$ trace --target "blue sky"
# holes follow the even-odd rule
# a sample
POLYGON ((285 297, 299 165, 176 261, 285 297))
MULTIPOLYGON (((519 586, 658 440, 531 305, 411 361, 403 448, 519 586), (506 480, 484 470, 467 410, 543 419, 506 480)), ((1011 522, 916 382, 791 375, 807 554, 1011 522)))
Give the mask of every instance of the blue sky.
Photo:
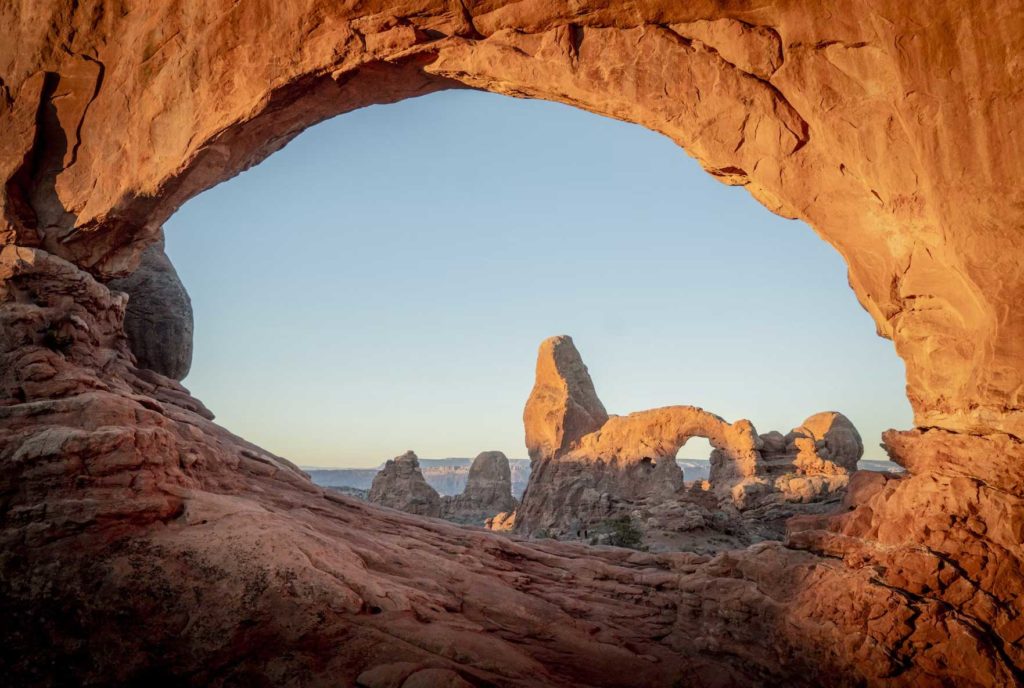
MULTIPOLYGON (((904 369, 890 342, 876 337, 873 324, 849 289, 842 258, 804 224, 774 216, 742 190, 717 183, 669 139, 638 127, 556 104, 468 91, 451 91, 350 113, 313 127, 262 164, 188 202, 166 225, 167 249, 192 297, 196 323, 194 364, 185 384, 216 413, 220 424, 282 456, 312 466, 371 466, 411 448, 422 457, 472 456, 490 448, 525 458, 521 413, 532 384, 537 345, 548 335, 569 334, 576 340, 609 413, 623 413, 672 404, 695 404, 729 419, 750 418, 760 432, 791 429, 815 411, 840 410, 850 417, 865 438, 866 458, 885 458, 878 446, 883 429, 910 427, 912 416, 904 392, 904 369)), ((691 440, 679 456, 706 456, 707 446, 691 440)))

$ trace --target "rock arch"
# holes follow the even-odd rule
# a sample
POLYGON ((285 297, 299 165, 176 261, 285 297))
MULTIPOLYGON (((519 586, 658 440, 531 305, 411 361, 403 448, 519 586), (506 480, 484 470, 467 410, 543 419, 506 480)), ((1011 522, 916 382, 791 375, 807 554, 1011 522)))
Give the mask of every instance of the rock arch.
MULTIPOLYGON (((444 88, 465 87, 556 100, 648 127, 671 137, 725 183, 742 184, 773 211, 806 220, 847 258, 851 285, 883 335, 893 339, 908 368, 908 390, 918 425, 974 432, 1022 432, 1021 316, 1004 309, 998 295, 1021 292, 1024 275, 1003 257, 1020 248, 1018 211, 980 224, 985 199, 1005 196, 1002 180, 1013 176, 1012 140, 995 147, 979 125, 966 142, 938 141, 932 129, 905 125, 928 101, 944 122, 977 121, 968 106, 1003 88, 998 74, 925 47, 982 24, 1008 25, 997 8, 977 8, 968 22, 951 2, 942 11, 910 10, 901 19, 933 26, 906 49, 904 23, 864 24, 857 13, 774 7, 733 11, 710 4, 652 3, 645 11, 619 12, 602 5, 580 7, 578 14, 536 2, 470 10, 437 1, 406 15, 389 3, 370 1, 354 12, 300 1, 285 8, 263 1, 236 7, 216 2, 187 10, 175 3, 118 18, 98 0, 65 16, 59 2, 41 7, 30 17, 9 9, 12 40, 0 60, 5 85, 3 175, 4 234, 24 245, 38 244, 100 275, 130 269, 165 219, 188 198, 258 162, 316 121, 370 104, 390 102, 444 88), (937 88, 931 71, 956 68, 965 86, 937 88), (47 40, 70 46, 57 54, 47 49, 47 40), (104 47, 114 32, 124 50, 104 47), (54 37, 36 30, 43 25, 54 27, 54 37)), ((1020 95, 993 104, 992 124, 1012 120, 1020 95)))
POLYGON ((617 511, 613 500, 636 500, 652 496, 669 497, 683 486, 683 474, 674 457, 691 437, 705 437, 716 450, 712 462, 712 480, 722 484, 758 475, 762 472, 761 441, 753 425, 744 419, 731 423, 699 407, 678 405, 642 411, 622 416, 608 415, 586 367, 571 337, 563 335, 545 339, 539 347, 534 385, 523 412, 526 441, 531 458, 531 477, 515 519, 518 532, 558 534, 579 532, 583 524, 601 521, 617 511))
MULTIPOLYGON (((525 436, 532 460, 530 481, 516 516, 516 528, 521 533, 578 536, 584 527, 622 514, 624 506, 647 498, 670 499, 683 485, 684 475, 675 459, 679 449, 692 437, 706 438, 714 449, 710 459, 710 483, 724 497, 745 480, 768 474, 769 468, 762 455, 763 438, 745 418, 732 423, 699 407, 678 405, 642 411, 620 416, 606 414, 588 371, 570 336, 550 337, 539 346, 535 383, 524 410, 525 436)), ((831 431, 836 445, 850 454, 848 444, 861 441, 849 420, 834 411, 813 416, 801 428, 806 434, 790 433, 792 441, 810 442, 804 453, 820 464, 826 463, 815 453, 815 436, 831 431)), ((848 466, 854 469, 864 447, 859 446, 848 466)), ((779 453, 785 455, 786 442, 779 453)))
POLYGON ((861 683, 909 685, 940 681, 1002 685, 1024 680, 1020 625, 1024 435, 1023 189, 1013 184, 1024 156, 1018 64, 1024 45, 1024 14, 1016 3, 726 3, 480 2, 168 2, 128 8, 111 2, 50 0, 0 9, 0 179, 0 489, 5 673, 24 683, 43 680, 40 667, 60 666, 77 682, 129 682, 160 674, 197 684, 294 674, 310 685, 423 673, 472 684, 670 684, 682 676, 695 683, 861 683), (567 545, 531 545, 421 522, 322 494, 291 465, 225 432, 176 382, 136 367, 124 335, 124 299, 95 280, 130 271, 165 219, 186 199, 259 161, 311 123, 364 105, 466 86, 559 101, 650 127, 673 138, 725 183, 742 184, 771 210, 805 220, 844 255, 859 300, 904 360, 917 430, 886 433, 887 450, 912 473, 908 477, 855 476, 844 514, 794 522, 788 546, 763 546, 717 558, 597 553, 567 545), (749 623, 724 625, 709 604, 749 623))

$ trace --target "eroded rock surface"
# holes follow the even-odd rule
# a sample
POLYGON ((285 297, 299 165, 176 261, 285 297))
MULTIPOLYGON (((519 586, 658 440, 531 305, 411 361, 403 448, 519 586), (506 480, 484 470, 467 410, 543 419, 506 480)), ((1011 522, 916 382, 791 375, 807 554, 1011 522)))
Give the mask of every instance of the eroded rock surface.
POLYGON ((442 498, 441 517, 454 522, 484 526, 486 522, 499 514, 511 512, 516 509, 517 504, 512 495, 512 476, 508 458, 501 451, 487 451, 479 454, 471 464, 465 489, 460 495, 442 498))
MULTIPOLYGON (((0 671, 12 685, 152 684, 352 684, 356 681, 461 680, 473 685, 1015 685, 1024 680, 1022 637, 1024 369, 1024 186, 1016 183, 1024 155, 1020 54, 1024 53, 1024 15, 1018 2, 646 3, 231 2, 133 4, 42 1, 0 4, 0 408, 0 671), (741 185, 779 214, 805 220, 844 257, 857 298, 904 360, 917 429, 884 435, 886 447, 908 475, 852 477, 843 512, 796 521, 789 540, 707 557, 527 542, 426 520, 323 493, 298 470, 212 424, 209 413, 173 380, 134 365, 123 330, 124 301, 92 278, 128 274, 181 202, 258 162, 316 121, 363 106, 460 86, 559 101, 649 127, 674 139, 722 182, 741 185)), ((588 428, 585 415, 536 445, 551 446, 588 428)))
POLYGON ((112 280, 109 284, 112 289, 125 292, 129 295, 125 321, 125 327, 131 349, 140 367, 149 369, 171 379, 182 380, 191 369, 193 342, 193 315, 190 298, 177 273, 164 251, 164 243, 162 239, 145 250, 135 271, 126 278, 112 280))
POLYGON ((376 504, 423 516, 437 517, 441 516, 441 497, 425 480, 419 466, 418 458, 413 451, 409 451, 388 461, 374 478, 368 496, 369 501, 376 504))
POLYGON ((571 338, 566 335, 545 340, 538 355, 534 385, 524 411, 524 424, 526 428, 526 444, 531 460, 560 454, 580 438, 600 428, 608 419, 608 415, 595 390, 588 371, 571 338))
POLYGON ((620 416, 613 415, 589 433, 565 435, 558 442, 538 443, 535 438, 558 436, 566 410, 587 407, 604 409, 580 355, 569 336, 546 339, 539 348, 536 383, 524 411, 527 442, 533 456, 531 478, 515 520, 518 533, 589 540, 595 543, 625 541, 654 548, 714 552, 767 539, 783 539, 785 521, 793 515, 825 511, 840 500, 849 476, 863 452, 863 444, 853 424, 839 412, 816 414, 785 436, 775 432, 759 436, 749 420, 730 422, 695 406, 672 406, 620 416), (680 448, 694 436, 707 438, 713 446, 708 483, 684 489, 684 475, 675 458, 680 448), (554 405, 550 389, 560 390, 554 405), (558 382, 560 374, 573 378, 558 382))
POLYGON ((674 139, 722 182, 743 186, 772 211, 808 221, 849 263, 851 285, 883 336, 892 338, 907 367, 908 392, 918 425, 964 432, 1024 434, 1023 315, 1011 306, 1024 291, 1024 269, 1015 258, 1024 248, 1024 190, 1013 184, 1024 147, 1014 128, 1024 100, 1017 73, 1024 23, 1015 0, 967 4, 945 0, 916 5, 886 1, 814 5, 767 2, 753 7, 657 0, 636 8, 604 3, 477 3, 465 8, 436 0, 410 5, 379 0, 325 9, 318 3, 210 2, 188 11, 171 2, 121 14, 99 0, 73 5, 50 1, 6 6, 0 15, 7 39, 0 48, 3 203, 0 239, 40 246, 105 276, 128 270, 181 202, 265 158, 314 122, 360 107, 465 86, 562 102, 649 127, 674 139), (1003 27, 996 38, 979 27, 1003 27))

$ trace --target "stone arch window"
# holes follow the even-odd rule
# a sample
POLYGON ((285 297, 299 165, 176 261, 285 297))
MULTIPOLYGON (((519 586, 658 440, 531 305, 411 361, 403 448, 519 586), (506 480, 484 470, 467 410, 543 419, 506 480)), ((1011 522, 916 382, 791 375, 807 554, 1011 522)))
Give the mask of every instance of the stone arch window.
POLYGON ((4 571, 5 663, 12 684, 38 683, 40 667, 56 667, 75 683, 139 683, 156 675, 205 684, 308 676, 312 685, 348 680, 366 685, 535 685, 814 684, 832 676, 863 685, 1016 685, 1024 680, 1021 633, 1024 389, 1020 192, 1021 108, 1018 52, 1024 25, 1012 3, 895 3, 837 9, 828 3, 617 3, 365 3, 240 2, 146 3, 130 7, 41 1, 8 4, 0 40, 0 310, 4 571), (858 300, 904 360, 916 429, 885 434, 885 447, 909 474, 861 478, 841 512, 792 523, 786 544, 760 545, 712 559, 590 552, 558 543, 519 543, 371 510, 315 490, 298 469, 217 427, 200 404, 172 380, 134 367, 124 339, 124 301, 101 282, 131 271, 167 219, 185 200, 259 162, 311 124, 358 107, 462 87, 555 100, 646 126, 677 141, 716 178, 745 188, 773 212, 805 220, 844 256, 858 300))
POLYGON ((682 461, 688 459, 707 459, 715 448, 707 437, 695 436, 688 439, 679 449, 676 454, 676 459, 682 461))

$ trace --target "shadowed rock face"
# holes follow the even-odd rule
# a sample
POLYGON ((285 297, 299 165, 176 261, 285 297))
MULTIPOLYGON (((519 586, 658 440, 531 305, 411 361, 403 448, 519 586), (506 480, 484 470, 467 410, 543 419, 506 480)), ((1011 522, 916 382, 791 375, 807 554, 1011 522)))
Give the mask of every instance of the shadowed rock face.
POLYGON ((191 301, 174 268, 164 251, 163 239, 143 251, 138 268, 128 277, 110 281, 110 289, 126 292, 129 296, 125 320, 125 328, 132 351, 140 367, 149 369, 169 378, 180 380, 187 376, 191 366, 193 343, 193 316, 191 301))
POLYGON ((418 458, 413 451, 407 452, 387 462, 374 479, 368 497, 369 501, 376 504, 423 516, 437 517, 441 516, 441 497, 425 480, 419 467, 418 458))
POLYGON ((471 464, 465 489, 460 495, 442 498, 442 518, 456 522, 483 526, 491 518, 501 513, 513 512, 516 507, 516 501, 512 495, 511 469, 507 458, 501 451, 488 451, 478 455, 471 464))
MULTIPOLYGON (((1024 18, 1017 1, 686 3, 666 0, 638 3, 269 2, 135 3, 38 1, 0 4, 0 465, 0 670, 12 685, 191 684, 413 685, 447 680, 499 686, 574 685, 1014 685, 1024 679, 1021 600, 1024 596, 1024 335, 1024 201, 1020 74, 1024 18), (363 106, 464 86, 569 103, 668 135, 724 183, 742 185, 772 211, 807 221, 848 262, 850 287, 904 361, 917 429, 886 433, 882 441, 907 475, 853 474, 842 512, 796 519, 786 544, 759 545, 709 558, 523 541, 389 511, 323 492, 286 462, 226 432, 177 382, 135 365, 124 331, 125 300, 93 279, 127 275, 183 201, 262 160, 314 122, 363 106)), ((537 448, 559 447, 603 414, 591 405, 537 448)))

